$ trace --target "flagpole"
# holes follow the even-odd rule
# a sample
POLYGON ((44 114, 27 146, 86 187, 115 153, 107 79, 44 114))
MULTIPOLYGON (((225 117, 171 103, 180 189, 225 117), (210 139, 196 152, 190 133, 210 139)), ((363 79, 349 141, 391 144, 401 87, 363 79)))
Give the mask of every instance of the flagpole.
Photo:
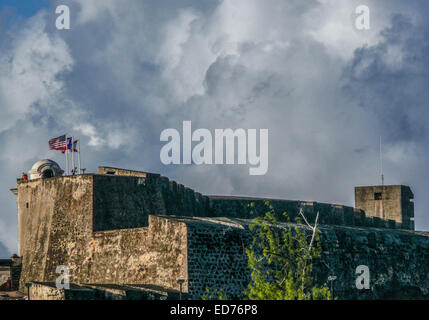
POLYGON ((78 171, 80 175, 81 173, 81 165, 80 150, 80 138, 78 141, 78 171))
POLYGON ((65 148, 64 152, 65 150, 66 165, 65 172, 65 176, 69 175, 68 174, 68 161, 67 146, 67 134, 68 136, 67 132, 65 135, 65 148))
POLYGON ((72 147, 71 146, 72 158, 72 175, 75 169, 74 153, 74 139, 72 135, 71 139, 72 147))
POLYGON ((66 146, 65 150, 66 160, 66 176, 68 176, 69 172, 69 167, 68 167, 69 165, 68 156, 67 143, 66 146))

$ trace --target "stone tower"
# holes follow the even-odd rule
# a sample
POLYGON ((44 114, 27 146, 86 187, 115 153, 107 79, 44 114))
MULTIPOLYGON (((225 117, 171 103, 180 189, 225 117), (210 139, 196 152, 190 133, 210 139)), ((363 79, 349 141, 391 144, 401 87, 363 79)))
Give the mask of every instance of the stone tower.
POLYGON ((355 204, 356 208, 364 210, 367 217, 376 217, 387 220, 394 220, 400 228, 405 229, 414 230, 414 196, 409 186, 393 185, 391 186, 377 186, 355 187, 355 204))

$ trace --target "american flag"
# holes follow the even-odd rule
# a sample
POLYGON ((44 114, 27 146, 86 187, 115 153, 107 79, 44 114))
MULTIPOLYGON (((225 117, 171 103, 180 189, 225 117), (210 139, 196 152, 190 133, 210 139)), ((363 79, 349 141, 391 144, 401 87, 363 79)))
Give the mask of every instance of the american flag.
POLYGON ((66 135, 62 135, 62 136, 57 137, 50 140, 49 142, 49 146, 50 150, 65 150, 67 141, 66 140, 66 135))

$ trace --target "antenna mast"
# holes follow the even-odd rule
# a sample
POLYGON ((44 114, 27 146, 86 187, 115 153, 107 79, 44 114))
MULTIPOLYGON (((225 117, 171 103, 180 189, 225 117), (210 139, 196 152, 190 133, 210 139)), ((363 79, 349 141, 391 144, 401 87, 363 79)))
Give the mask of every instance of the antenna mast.
POLYGON ((384 193, 384 181, 383 166, 382 149, 382 138, 380 135, 380 164, 381 178, 382 186, 381 203, 381 218, 384 219, 385 219, 384 212, 384 202, 383 204, 385 194, 384 193))
POLYGON ((382 150, 382 138, 380 135, 380 164, 381 178, 382 186, 384 186, 384 180, 383 167, 382 150))

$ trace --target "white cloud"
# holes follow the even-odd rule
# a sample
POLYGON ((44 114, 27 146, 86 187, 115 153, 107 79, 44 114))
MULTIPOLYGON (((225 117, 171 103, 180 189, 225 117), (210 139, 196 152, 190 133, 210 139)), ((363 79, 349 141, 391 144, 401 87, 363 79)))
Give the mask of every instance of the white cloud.
POLYGON ((81 124, 74 127, 74 130, 80 131, 84 135, 89 137, 89 139, 88 146, 95 147, 100 147, 104 145, 105 144, 105 140, 99 136, 96 129, 93 125, 86 123, 82 124, 81 124))
POLYGON ((90 1, 82 0, 71 0, 80 5, 81 12, 80 10, 77 20, 77 24, 83 24, 94 21, 98 19, 100 15, 108 13, 109 14, 115 14, 116 11, 111 9, 115 8, 115 0, 94 0, 90 1))
POLYGON ((16 121, 24 118, 34 104, 44 104, 48 108, 54 104, 63 87, 63 83, 59 78, 60 75, 70 70, 73 64, 73 61, 68 51, 66 43, 57 36, 48 34, 44 31, 46 18, 44 14, 39 14, 30 20, 25 28, 21 31, 17 33, 10 52, 0 57, 0 70, 2 70, 0 77, 0 101, 2 105, 2 110, 3 116, 0 122, 0 131, 5 130, 12 127, 16 121))

